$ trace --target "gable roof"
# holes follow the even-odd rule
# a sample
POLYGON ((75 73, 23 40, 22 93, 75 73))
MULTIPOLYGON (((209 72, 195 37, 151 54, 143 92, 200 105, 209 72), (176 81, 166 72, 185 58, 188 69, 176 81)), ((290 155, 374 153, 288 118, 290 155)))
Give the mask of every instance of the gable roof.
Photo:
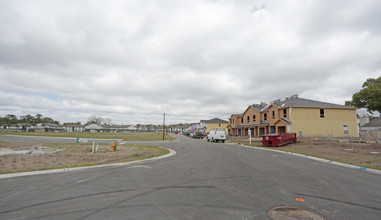
POLYGON ((280 101, 279 100, 273 103, 275 105, 279 107, 314 107, 337 108, 341 108, 356 109, 353 107, 336 104, 318 101, 301 98, 300 98, 296 96, 294 96, 290 97, 285 99, 286 100, 280 101))
POLYGON ((268 106, 266 103, 263 102, 259 104, 253 104, 250 106, 261 112, 262 111, 264 111, 262 110, 268 106))
POLYGON ((368 123, 363 125, 363 126, 360 127, 381 127, 381 117, 377 117, 375 118, 368 123))
POLYGON ((224 120, 217 118, 212 118, 214 119, 206 120, 202 120, 199 122, 210 123, 229 123, 229 121, 224 120))
POLYGON ((237 117, 243 116, 243 114, 232 114, 232 116, 236 116, 237 117))
POLYGON ((102 129, 106 128, 106 126, 98 124, 92 123, 94 124, 90 124, 85 126, 84 125, 85 129, 102 129))

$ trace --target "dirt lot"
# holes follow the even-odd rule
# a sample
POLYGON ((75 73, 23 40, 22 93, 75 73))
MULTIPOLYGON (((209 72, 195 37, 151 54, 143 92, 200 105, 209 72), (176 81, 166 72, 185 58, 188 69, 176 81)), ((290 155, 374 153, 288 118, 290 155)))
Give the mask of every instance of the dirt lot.
POLYGON ((12 143, 0 142, 0 173, 6 173, 13 172, 37 170, 57 168, 82 166, 85 165, 91 165, 130 161, 148 158, 163 155, 169 152, 168 150, 151 146, 133 145, 117 145, 117 152, 110 152, 110 145, 102 144, 98 144, 98 152, 92 152, 92 144, 55 144, 17 143, 12 143))
MULTIPOLYGON (((381 169, 381 144, 375 143, 346 143, 342 140, 328 140, 315 138, 313 139, 306 139, 308 138, 299 140, 299 142, 278 147, 268 147, 273 149, 305 154, 319 157, 336 161, 343 162, 364 167, 372 168, 381 169)), ((235 138, 233 139, 228 139, 229 142, 241 143, 249 146, 249 140, 246 138, 235 138)), ((254 140, 256 141, 252 141, 252 146, 263 147, 259 139, 254 140)))

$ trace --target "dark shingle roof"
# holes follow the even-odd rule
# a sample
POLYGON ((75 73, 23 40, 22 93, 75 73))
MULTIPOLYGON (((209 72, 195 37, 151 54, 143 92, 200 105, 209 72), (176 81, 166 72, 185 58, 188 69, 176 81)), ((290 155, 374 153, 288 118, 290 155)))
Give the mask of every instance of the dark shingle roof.
POLYGON ((229 121, 224 120, 217 118, 212 118, 214 119, 206 120, 201 120, 201 122, 210 123, 229 123, 229 121))
POLYGON ((259 111, 262 111, 265 107, 269 106, 267 104, 263 102, 264 103, 258 104, 252 104, 251 106, 259 111))
POLYGON ((376 117, 378 118, 375 118, 368 123, 363 125, 363 126, 360 127, 381 127, 381 117, 376 117))
POLYGON ((286 98, 286 100, 276 102, 273 104, 279 107, 318 107, 337 108, 354 108, 352 107, 341 105, 330 103, 312 100, 296 97, 289 97, 291 98, 286 98))

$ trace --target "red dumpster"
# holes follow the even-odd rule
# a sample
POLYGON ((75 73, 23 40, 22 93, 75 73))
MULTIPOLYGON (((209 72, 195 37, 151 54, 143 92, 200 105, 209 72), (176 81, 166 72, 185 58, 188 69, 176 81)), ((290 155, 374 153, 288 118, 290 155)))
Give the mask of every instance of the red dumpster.
POLYGON ((297 141, 296 134, 297 133, 281 133, 277 134, 273 134, 263 135, 261 137, 261 141, 263 146, 273 146, 275 147, 280 146, 297 141))

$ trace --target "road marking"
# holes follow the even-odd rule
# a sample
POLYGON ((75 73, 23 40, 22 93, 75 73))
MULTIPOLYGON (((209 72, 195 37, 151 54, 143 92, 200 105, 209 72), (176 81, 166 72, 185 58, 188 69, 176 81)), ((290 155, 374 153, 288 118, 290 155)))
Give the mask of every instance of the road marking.
POLYGON ((135 166, 130 166, 125 168, 125 169, 136 168, 146 168, 151 169, 152 167, 145 165, 133 165, 135 166))

